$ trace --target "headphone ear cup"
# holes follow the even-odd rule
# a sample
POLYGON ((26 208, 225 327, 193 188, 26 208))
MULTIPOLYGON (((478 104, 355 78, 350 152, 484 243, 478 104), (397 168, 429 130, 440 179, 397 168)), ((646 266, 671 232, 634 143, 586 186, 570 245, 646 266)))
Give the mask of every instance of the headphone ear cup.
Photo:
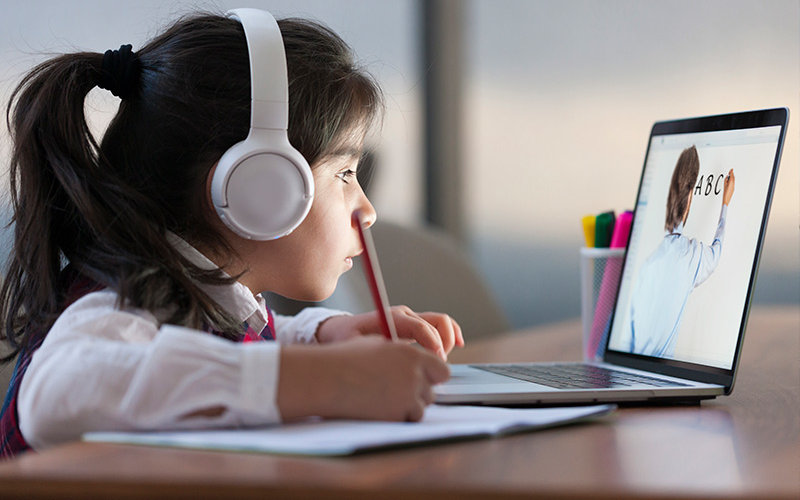
POLYGON ((248 239, 263 240, 277 239, 288 234, 298 226, 309 212, 313 198, 313 178, 309 167, 302 155, 289 145, 287 140, 283 146, 267 148, 249 138, 227 151, 218 164, 212 180, 212 197, 217 212, 224 223, 237 234, 248 239))
POLYGON ((251 81, 251 110, 250 131, 246 139, 236 144, 225 152, 218 163, 212 179, 211 193, 214 206, 223 222, 236 233, 245 238, 260 240, 276 239, 288 234, 298 226, 309 212, 314 194, 313 176, 306 160, 288 141, 288 86, 285 51, 279 26, 273 16, 266 11, 245 8, 228 11, 225 16, 241 21, 247 43, 251 81))

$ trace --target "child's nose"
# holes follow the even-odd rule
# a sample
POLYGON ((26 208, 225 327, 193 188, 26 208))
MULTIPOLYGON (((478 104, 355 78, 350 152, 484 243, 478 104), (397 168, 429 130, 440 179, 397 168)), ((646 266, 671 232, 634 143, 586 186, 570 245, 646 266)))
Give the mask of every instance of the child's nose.
POLYGON ((377 218, 377 214, 373 206, 369 200, 364 195, 363 200, 364 200, 360 207, 355 211, 360 213, 361 219, 366 227, 371 227, 375 222, 377 218))

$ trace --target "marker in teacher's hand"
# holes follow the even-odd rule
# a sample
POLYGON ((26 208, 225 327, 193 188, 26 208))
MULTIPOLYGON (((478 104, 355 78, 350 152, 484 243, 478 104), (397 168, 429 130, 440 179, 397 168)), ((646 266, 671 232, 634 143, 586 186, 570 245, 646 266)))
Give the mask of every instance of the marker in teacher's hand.
POLYGON ((362 246, 364 250, 363 256, 366 277, 370 290, 380 321, 383 335, 388 339, 396 342, 398 339, 384 283, 378 262, 376 250, 368 226, 362 215, 361 211, 356 211, 353 216, 355 220, 362 246))

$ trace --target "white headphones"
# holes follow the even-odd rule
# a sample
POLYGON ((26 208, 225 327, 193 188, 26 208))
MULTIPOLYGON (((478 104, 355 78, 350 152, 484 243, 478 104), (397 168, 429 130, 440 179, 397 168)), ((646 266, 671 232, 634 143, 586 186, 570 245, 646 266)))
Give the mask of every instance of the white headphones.
POLYGON ((211 188, 212 201, 219 216, 229 228, 242 237, 257 240, 277 239, 290 233, 304 220, 310 209, 314 193, 314 184, 311 170, 306 160, 290 143, 288 137, 288 83, 285 53, 281 33, 274 17, 266 11, 248 8, 229 10, 225 16, 238 20, 243 26, 248 46, 251 80, 251 122, 248 136, 225 152, 219 161, 212 179, 211 188))

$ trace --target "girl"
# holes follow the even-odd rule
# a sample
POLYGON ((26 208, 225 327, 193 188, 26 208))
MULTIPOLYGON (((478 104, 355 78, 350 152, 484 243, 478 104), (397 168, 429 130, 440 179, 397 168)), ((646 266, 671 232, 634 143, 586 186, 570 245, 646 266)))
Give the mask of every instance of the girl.
POLYGON ((89 430, 172 429, 268 424, 308 415, 417 421, 433 398, 431 386, 447 379, 446 353, 464 341, 458 324, 443 313, 415 313, 403 306, 391 309, 400 336, 419 342, 426 350, 368 335, 380 331, 377 314, 350 315, 311 307, 294 317, 272 316, 259 293, 267 290, 300 300, 317 301, 328 297, 361 250, 352 214, 359 209, 372 224, 376 215, 355 177, 365 135, 381 111, 380 93, 373 81, 355 67, 348 46, 330 30, 309 21, 283 20, 279 24, 285 48, 289 83, 289 140, 311 164, 316 192, 310 213, 295 232, 274 241, 252 241, 236 235, 217 217, 210 198, 210 179, 223 152, 247 136, 250 117, 250 75, 246 40, 240 22, 218 15, 197 15, 177 22, 134 54, 127 45, 115 52, 66 54, 34 67, 14 91, 7 113, 13 140, 10 179, 15 228, 14 244, 0 297, 5 337, 19 357, 0 418, 0 442, 4 456, 76 439, 89 430), (84 114, 84 98, 97 85, 122 98, 118 111, 98 145, 89 131, 84 114), (279 342, 246 342, 255 339, 274 339, 279 342))

